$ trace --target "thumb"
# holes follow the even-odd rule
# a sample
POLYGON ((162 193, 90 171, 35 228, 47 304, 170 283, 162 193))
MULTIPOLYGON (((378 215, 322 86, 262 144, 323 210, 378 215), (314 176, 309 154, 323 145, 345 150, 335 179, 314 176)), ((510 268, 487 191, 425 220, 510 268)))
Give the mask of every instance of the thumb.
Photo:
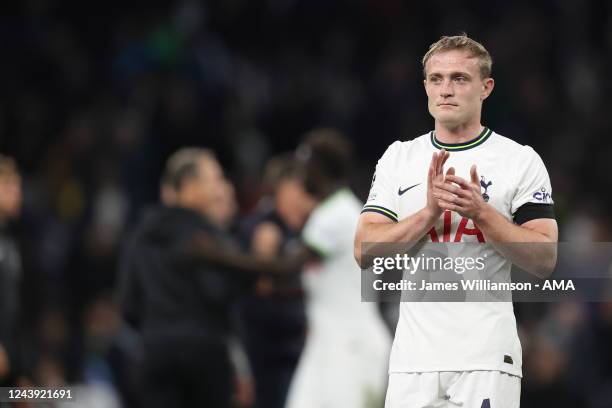
POLYGON ((447 170, 446 175, 446 176, 451 175, 455 175, 455 171, 454 167, 451 167, 447 170))
POLYGON ((477 168, 476 165, 472 165, 470 169, 471 179, 472 182, 478 185, 479 184, 479 180, 477 172, 477 168))

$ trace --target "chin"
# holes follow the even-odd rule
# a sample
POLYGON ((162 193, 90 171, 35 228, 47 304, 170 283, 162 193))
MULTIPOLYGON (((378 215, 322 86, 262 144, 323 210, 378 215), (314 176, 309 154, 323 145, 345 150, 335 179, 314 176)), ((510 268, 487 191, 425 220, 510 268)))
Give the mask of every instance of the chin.
POLYGON ((444 113, 439 114, 435 117, 436 121, 446 127, 450 127, 451 128, 457 126, 461 121, 460 117, 457 115, 444 112, 444 113))

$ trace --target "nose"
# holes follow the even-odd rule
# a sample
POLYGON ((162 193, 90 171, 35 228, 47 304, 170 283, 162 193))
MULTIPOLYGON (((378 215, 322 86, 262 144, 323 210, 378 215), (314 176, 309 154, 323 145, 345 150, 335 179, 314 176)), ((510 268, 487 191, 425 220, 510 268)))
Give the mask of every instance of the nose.
POLYGON ((445 79, 442 83, 441 87, 440 88, 440 95, 445 98, 452 96, 453 96, 454 92, 452 81, 448 79, 445 79))

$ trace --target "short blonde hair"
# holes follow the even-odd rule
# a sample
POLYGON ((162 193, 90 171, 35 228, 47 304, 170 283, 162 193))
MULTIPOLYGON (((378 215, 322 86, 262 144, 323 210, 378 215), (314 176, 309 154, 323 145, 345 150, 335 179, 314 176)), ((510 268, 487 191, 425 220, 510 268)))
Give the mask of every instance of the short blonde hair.
POLYGON ((491 77, 492 67, 492 59, 489 53, 482 44, 470 38, 464 32, 460 35, 454 36, 443 36, 436 42, 431 45, 422 60, 423 70, 423 74, 426 75, 425 68, 428 61, 433 55, 442 52, 453 50, 466 50, 471 56, 479 59, 480 75, 482 79, 491 77))

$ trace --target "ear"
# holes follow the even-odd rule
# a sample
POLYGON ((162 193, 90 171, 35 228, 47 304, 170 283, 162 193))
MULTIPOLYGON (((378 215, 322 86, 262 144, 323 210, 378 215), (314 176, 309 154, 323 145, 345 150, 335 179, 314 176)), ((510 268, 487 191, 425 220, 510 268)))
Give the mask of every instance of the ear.
POLYGON ((490 95, 493 90, 494 86, 494 79, 492 78, 487 78, 482 81, 483 85, 480 99, 483 101, 490 95))

